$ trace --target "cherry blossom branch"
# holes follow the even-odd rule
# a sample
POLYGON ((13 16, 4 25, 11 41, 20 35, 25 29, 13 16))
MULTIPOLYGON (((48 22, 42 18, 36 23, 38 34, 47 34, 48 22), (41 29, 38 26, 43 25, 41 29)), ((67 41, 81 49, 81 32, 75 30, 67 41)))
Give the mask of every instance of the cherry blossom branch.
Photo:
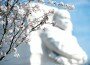
MULTIPOLYGON (((6 14, 3 15, 4 18, 2 19, 5 19, 5 24, 3 24, 3 32, 2 37, 0 41, 0 47, 2 44, 2 40, 3 40, 5 35, 7 34, 5 33, 8 33, 7 29, 8 31, 7 27, 8 29, 8 22, 9 24, 8 17, 9 17, 12 10, 13 10, 14 6, 19 0, 14 0, 13 4, 10 8, 9 2, 12 0, 7 0, 6 5, 7 9, 6 14)), ((15 36, 13 36, 9 49, 5 54, 8 54, 12 47, 13 39, 14 41, 15 36)), ((1 60, 6 56, 4 55, 0 57, 0 61, 1 60)), ((14 27, 14 31, 15 33, 15 29, 14 27)), ((3 53, 1 51, 0 51, 0 53, 3 53)), ((14 22, 14 20, 12 21, 14 22)), ((14 25, 15 25, 16 24, 14 24, 14 25)), ((1 49, 1 46, 0 48, 1 49)), ((1 55, 1 54, 0 54, 0 55, 1 55)))

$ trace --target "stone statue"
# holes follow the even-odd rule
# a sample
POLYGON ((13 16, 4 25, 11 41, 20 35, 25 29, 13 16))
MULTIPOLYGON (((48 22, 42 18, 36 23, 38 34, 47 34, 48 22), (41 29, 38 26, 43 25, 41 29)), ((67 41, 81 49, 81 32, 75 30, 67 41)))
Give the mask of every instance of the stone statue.
POLYGON ((41 35, 41 39, 42 39, 44 44, 45 44, 47 48, 51 50, 51 53, 49 55, 50 57, 59 63, 65 65, 77 65, 84 64, 87 60, 87 56, 85 52, 83 50, 79 45, 75 36, 72 35, 72 24, 70 20, 70 15, 68 11, 64 10, 59 10, 61 11, 56 12, 54 15, 53 19, 55 23, 55 25, 53 26, 49 24, 45 24, 43 27, 43 32, 39 35, 41 35))

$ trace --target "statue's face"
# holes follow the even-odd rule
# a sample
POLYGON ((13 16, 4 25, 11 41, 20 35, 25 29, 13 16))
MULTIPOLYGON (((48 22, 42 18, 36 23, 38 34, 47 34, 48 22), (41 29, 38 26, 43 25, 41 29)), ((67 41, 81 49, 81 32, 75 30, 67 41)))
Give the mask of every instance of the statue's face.
POLYGON ((66 11, 63 10, 61 11, 59 11, 54 14, 53 20, 55 24, 55 26, 56 26, 64 30, 72 31, 72 22, 70 20, 70 16, 69 12, 65 10, 66 11))

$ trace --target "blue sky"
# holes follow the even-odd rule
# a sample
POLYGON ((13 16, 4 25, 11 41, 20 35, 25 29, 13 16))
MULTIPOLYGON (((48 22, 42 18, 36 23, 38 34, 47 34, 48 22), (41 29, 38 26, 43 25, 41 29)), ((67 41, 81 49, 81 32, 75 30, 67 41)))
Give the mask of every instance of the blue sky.
POLYGON ((58 2, 63 1, 61 2, 67 3, 74 4, 76 8, 74 9, 76 10, 71 11, 71 16, 72 20, 71 18, 74 28, 73 33, 77 38, 80 45, 85 51, 87 54, 90 60, 90 48, 89 50, 90 46, 90 28, 89 30, 90 26, 90 0, 55 0, 58 2))

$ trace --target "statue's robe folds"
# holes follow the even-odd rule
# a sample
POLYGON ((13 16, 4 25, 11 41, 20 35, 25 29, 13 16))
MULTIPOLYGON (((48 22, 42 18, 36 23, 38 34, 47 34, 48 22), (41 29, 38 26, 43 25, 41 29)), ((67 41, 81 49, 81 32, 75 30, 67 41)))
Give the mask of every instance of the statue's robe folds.
POLYGON ((42 31, 40 35, 42 40, 43 40, 43 42, 46 46, 48 48, 52 51, 54 51, 56 53, 62 55, 60 56, 66 58, 69 63, 70 60, 70 64, 63 64, 66 65, 76 65, 74 64, 78 65, 83 64, 87 61, 87 56, 83 49, 80 47, 78 43, 76 38, 71 34, 70 34, 65 31, 51 25, 45 24, 43 27, 42 31))

